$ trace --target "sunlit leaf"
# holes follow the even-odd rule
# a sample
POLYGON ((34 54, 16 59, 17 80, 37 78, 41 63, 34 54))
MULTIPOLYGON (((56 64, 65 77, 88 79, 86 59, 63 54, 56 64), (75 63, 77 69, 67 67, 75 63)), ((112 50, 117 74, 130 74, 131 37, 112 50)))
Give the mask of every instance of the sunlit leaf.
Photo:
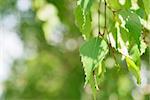
POLYGON ((143 39, 141 37, 140 49, 140 53, 142 56, 144 52, 145 54, 145 51, 147 47, 147 46, 143 39))
POLYGON ((141 64, 140 57, 141 55, 137 45, 134 45, 130 51, 130 55, 132 59, 135 63, 136 65, 140 67, 140 62, 141 64))
POLYGON ((80 51, 81 60, 83 64, 84 69, 86 77, 86 81, 85 84, 87 84, 94 69, 98 67, 100 61, 101 62, 103 60, 106 55, 108 51, 107 43, 102 39, 97 37, 98 38, 93 38, 86 42, 81 46, 80 51))
POLYGON ((125 26, 128 30, 129 32, 128 37, 129 35, 129 42, 132 44, 137 44, 139 48, 140 46, 140 38, 142 30, 142 26, 139 18, 138 15, 133 12, 132 12, 129 10, 124 10, 120 12, 120 13, 124 19, 126 23, 125 26))
POLYGON ((150 13, 150 0, 143 0, 143 5, 144 3, 145 10, 148 16, 150 13))
POLYGON ((141 83, 140 71, 139 66, 137 66, 131 58, 127 57, 126 56, 126 61, 129 71, 131 71, 132 74, 136 77, 138 85, 139 84, 141 83))
POLYGON ((92 31, 91 26, 91 13, 89 11, 88 14, 87 12, 85 16, 84 14, 84 22, 82 28, 82 32, 84 37, 89 38, 91 34, 91 29, 92 31))
POLYGON ((121 9, 121 3, 120 5, 119 0, 107 0, 108 5, 109 5, 112 9, 117 10, 121 9))
POLYGON ((100 76, 101 75, 103 70, 102 67, 102 63, 99 63, 98 70, 98 75, 100 76))
POLYGON ((145 19, 147 16, 144 9, 142 8, 140 8, 136 10, 135 13, 141 17, 141 18, 145 19))
POLYGON ((85 39, 89 38, 91 34, 90 34, 92 29, 91 28, 91 14, 90 10, 93 0, 80 0, 79 2, 78 0, 78 5, 75 11, 75 13, 76 23, 83 35, 85 39))
POLYGON ((129 9, 131 6, 131 0, 125 0, 125 4, 123 6, 127 9, 129 9))
POLYGON ((93 0, 81 0, 84 1, 84 5, 83 6, 85 7, 83 7, 86 13, 87 12, 90 10, 90 9, 93 2, 93 0))
POLYGON ((82 31, 82 27, 84 22, 83 10, 81 6, 82 5, 78 5, 76 8, 75 13, 76 23, 79 29, 82 31))

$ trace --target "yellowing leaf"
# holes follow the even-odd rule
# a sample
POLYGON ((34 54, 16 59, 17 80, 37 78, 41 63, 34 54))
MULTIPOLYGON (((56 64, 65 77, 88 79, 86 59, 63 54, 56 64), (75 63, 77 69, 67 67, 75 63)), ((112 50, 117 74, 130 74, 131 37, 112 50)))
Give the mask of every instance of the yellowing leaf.
POLYGON ((102 63, 100 63, 98 67, 98 76, 100 76, 102 72, 102 63))
POLYGON ((126 59, 126 61, 129 71, 133 73, 132 74, 136 77, 137 81, 138 85, 139 84, 141 83, 140 72, 139 66, 136 65, 133 60, 128 57, 124 58, 126 59))

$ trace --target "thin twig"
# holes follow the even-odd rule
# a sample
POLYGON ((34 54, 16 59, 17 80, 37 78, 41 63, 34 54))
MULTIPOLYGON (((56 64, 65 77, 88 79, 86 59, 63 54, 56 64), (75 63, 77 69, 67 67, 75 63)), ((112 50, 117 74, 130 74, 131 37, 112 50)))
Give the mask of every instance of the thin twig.
POLYGON ((108 32, 107 36, 108 34, 108 41, 107 42, 109 43, 107 43, 110 51, 108 52, 112 51, 111 55, 112 55, 114 59, 116 64, 119 65, 115 56, 115 52, 111 44, 111 42, 108 31, 107 30, 106 28, 107 34, 108 32))
POLYGON ((107 14, 106 16, 107 13, 106 12, 107 8, 106 10, 107 5, 106 0, 104 0, 105 5, 104 12, 105 21, 104 25, 104 29, 103 36, 105 33, 106 32, 108 36, 108 44, 109 48, 112 52, 112 55, 114 59, 116 64, 118 64, 117 61, 117 60, 114 54, 115 54, 115 52, 112 46, 111 45, 110 36, 109 38, 109 33, 107 31, 107 26, 106 28, 107 20, 107 14))
POLYGON ((100 27, 100 12, 101 14, 100 10, 101 4, 101 0, 99 0, 98 11, 98 35, 101 36, 100 27))
POLYGON ((106 16, 107 18, 106 13, 106 9, 107 3, 106 5, 106 0, 104 0, 105 5, 104 12, 105 21, 104 25, 104 29, 103 36, 105 34, 106 28, 107 19, 106 16))

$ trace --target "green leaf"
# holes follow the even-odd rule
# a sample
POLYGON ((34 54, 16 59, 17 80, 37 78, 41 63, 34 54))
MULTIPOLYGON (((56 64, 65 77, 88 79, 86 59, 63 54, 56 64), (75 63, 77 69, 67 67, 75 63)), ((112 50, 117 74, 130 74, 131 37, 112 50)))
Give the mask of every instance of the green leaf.
POLYGON ((141 83, 140 71, 139 66, 137 66, 131 58, 127 57, 126 56, 126 61, 129 71, 136 77, 138 85, 139 84, 141 83))
MULTIPOLYGON (((146 11, 144 6, 145 6, 143 2, 143 0, 138 0, 137 2, 139 7, 140 8, 136 10, 136 14, 138 14, 141 18, 146 19, 148 18, 148 13, 146 11)), ((146 9, 147 9, 147 8, 146 7, 146 9)))
POLYGON ((129 9, 131 6, 131 0, 125 0, 125 4, 124 5, 123 4, 124 8, 129 9))
POLYGON ((144 8, 143 0, 138 0, 137 2, 139 7, 142 8, 144 8))
POLYGON ((148 16, 150 13, 150 0, 143 0, 144 7, 147 14, 148 16))
POLYGON ((141 18, 145 19, 147 17, 145 12, 143 8, 140 8, 136 10, 135 13, 141 17, 141 18))
POLYGON ((141 55, 137 45, 134 45, 130 51, 130 55, 132 59, 138 67, 139 65, 140 67, 141 62, 140 59, 140 55, 141 55))
POLYGON ((115 27, 113 27, 111 31, 114 39, 115 41, 115 49, 118 49, 118 37, 117 28, 115 27))
POLYGON ((92 29, 91 28, 92 24, 91 26, 91 20, 92 22, 91 17, 91 13, 89 11, 88 14, 87 12, 85 16, 84 14, 84 23, 82 27, 82 32, 85 37, 86 38, 88 38, 92 35, 90 34, 92 29))
POLYGON ((87 12, 90 10, 90 9, 92 5, 93 1, 94 0, 84 0, 84 5, 83 6, 85 7, 83 7, 86 13, 87 12))
POLYGON ((140 49, 140 38, 142 30, 142 26, 139 18, 137 14, 133 12, 132 12, 129 10, 124 10, 120 12, 120 13, 124 19, 126 23, 125 26, 125 28, 127 28, 129 32, 129 34, 128 34, 130 38, 129 37, 129 42, 134 45, 135 44, 137 44, 140 49))
POLYGON ((82 11, 81 5, 78 5, 75 11, 75 15, 76 23, 79 29, 82 31, 82 27, 84 22, 83 9, 82 11))
POLYGON ((127 30, 121 27, 120 26, 120 30, 121 36, 124 42, 127 42, 129 39, 129 32, 127 32, 127 30))
POLYGON ((133 38, 133 42, 135 39, 135 41, 138 45, 139 47, 140 45, 140 39, 142 28, 142 24, 141 26, 140 20, 137 15, 133 13, 133 14, 130 15, 128 21, 127 19, 126 25, 125 25, 127 29, 128 29, 131 34, 130 36, 133 38))
POLYGON ((129 10, 122 10, 118 13, 121 14, 121 15, 125 21, 131 13, 131 11, 129 10))
POLYGON ((91 7, 94 0, 78 0, 77 3, 79 5, 83 8, 83 10, 87 12, 89 10, 90 10, 91 7))
POLYGON ((114 10, 118 10, 121 9, 121 3, 120 5, 119 0, 107 0, 107 4, 114 10))
POLYGON ((76 7, 75 14, 76 23, 78 27, 82 33, 83 35, 86 39, 90 37, 91 33, 90 35, 92 29, 91 28, 91 23, 92 19, 91 18, 91 14, 90 10, 93 0, 81 0, 79 1, 78 2, 78 6, 76 7))
MULTIPOLYGON (((104 74, 106 71, 105 66, 104 68, 103 62, 99 62, 99 64, 96 71, 96 76, 97 84, 99 84, 104 78, 104 74)), ((97 86, 98 88, 98 85, 97 86)))
POLYGON ((117 15, 113 15, 113 13, 112 12, 108 10, 109 12, 107 16, 110 16, 108 18, 107 29, 109 33, 112 33, 112 35, 115 41, 115 47, 117 50, 118 46, 118 40, 117 36, 118 36, 116 24, 116 21, 118 21, 118 16, 117 15))
POLYGON ((93 95, 93 99, 96 100, 96 96, 97 90, 95 84, 94 76, 92 74, 89 80, 90 85, 92 90, 93 95))
POLYGON ((102 39, 97 37, 98 38, 93 38, 87 41, 81 46, 80 51, 81 60, 83 64, 84 69, 86 77, 85 85, 86 84, 87 84, 89 80, 91 75, 92 75, 93 70, 98 67, 100 61, 101 62, 103 60, 108 52, 108 47, 106 42, 104 42, 106 41, 102 39))

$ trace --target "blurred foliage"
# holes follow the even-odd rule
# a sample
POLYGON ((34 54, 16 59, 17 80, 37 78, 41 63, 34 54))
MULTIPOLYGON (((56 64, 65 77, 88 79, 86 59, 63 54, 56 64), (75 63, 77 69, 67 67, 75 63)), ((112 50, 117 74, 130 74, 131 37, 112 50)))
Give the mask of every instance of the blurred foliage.
MULTIPOLYGON (((0 0, 0 15, 4 16, 10 13, 18 14, 15 16, 19 17, 19 22, 16 28, 16 30, 23 42, 24 48, 24 53, 22 58, 15 60, 9 77, 4 83, 4 92, 1 98, 3 100, 92 100, 92 95, 91 90, 88 86, 84 88, 84 72, 80 61, 79 52, 79 47, 82 42, 81 34, 78 29, 75 25, 74 13, 74 9, 76 4, 76 0, 32 0, 30 9, 26 11, 21 11, 16 7, 18 0, 0 0), (48 16, 48 19, 41 20, 37 13, 47 5, 51 5, 52 8, 50 14, 53 14, 50 16, 48 16), (58 34, 58 41, 53 40, 55 37, 54 33, 58 34), (44 28, 44 24, 48 24, 46 31, 44 28), (56 18, 57 23, 53 22, 54 21, 52 17, 56 18), (52 9, 57 10, 54 13, 52 9), (47 36, 45 32, 49 33, 47 36)), ((122 66, 119 71, 115 69, 117 67, 110 68, 106 66, 106 70, 105 77, 99 82, 101 83, 99 93, 98 91, 97 96, 98 100, 134 100, 132 91, 137 88, 135 84, 133 84, 133 79, 128 77, 131 75, 128 72, 125 62, 121 62, 120 59, 121 59, 120 55, 116 55, 118 61, 122 66)), ((149 62, 149 50, 147 49, 145 54, 141 57, 145 62, 149 62)), ((149 94, 147 94, 142 94, 143 100, 145 95, 145 100, 150 100, 149 94)), ((107 60, 105 58, 105 63, 107 60)))

